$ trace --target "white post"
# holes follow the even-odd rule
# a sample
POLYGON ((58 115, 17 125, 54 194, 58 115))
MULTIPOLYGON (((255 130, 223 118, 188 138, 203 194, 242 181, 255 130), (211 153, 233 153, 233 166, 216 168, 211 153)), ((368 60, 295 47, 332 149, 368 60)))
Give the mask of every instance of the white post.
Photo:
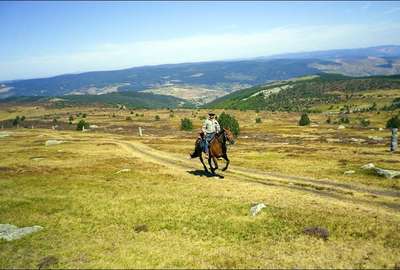
POLYGON ((398 137, 397 133, 398 129, 396 128, 392 128, 391 131, 392 131, 391 140, 390 150, 391 152, 395 152, 397 150, 398 144, 398 137))
POLYGON ((142 136, 142 128, 140 127, 138 127, 139 132, 139 136, 142 136))

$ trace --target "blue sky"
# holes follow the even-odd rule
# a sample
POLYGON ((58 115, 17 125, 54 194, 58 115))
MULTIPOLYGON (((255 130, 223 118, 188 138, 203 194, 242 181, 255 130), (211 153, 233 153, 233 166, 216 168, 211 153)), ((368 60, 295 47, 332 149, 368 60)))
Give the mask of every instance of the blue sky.
POLYGON ((144 65, 215 60, 264 56, 280 53, 332 49, 364 47, 387 44, 400 44, 400 2, 281 2, 129 2, 125 1, 93 2, 45 2, 13 2, 1 1, 0 8, 0 80, 40 77, 87 71, 116 69, 144 65))

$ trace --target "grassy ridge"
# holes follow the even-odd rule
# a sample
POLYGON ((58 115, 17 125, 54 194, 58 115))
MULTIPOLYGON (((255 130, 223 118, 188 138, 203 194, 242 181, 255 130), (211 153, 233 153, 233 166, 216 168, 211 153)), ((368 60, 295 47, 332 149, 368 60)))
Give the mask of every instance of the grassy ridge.
MULTIPOLYGON (((52 102, 55 107, 97 104, 106 105, 115 105, 117 104, 124 105, 130 108, 147 108, 151 109, 156 108, 165 108, 188 107, 192 106, 191 102, 171 96, 159 95, 150 93, 132 92, 122 92, 118 93, 113 93, 101 95, 69 95, 56 97, 56 101, 52 102)), ((35 102, 42 103, 47 103, 52 101, 55 97, 23 97, 13 97, 2 100, 0 100, 0 103, 31 103, 35 102)))
POLYGON ((261 86, 244 89, 215 100, 205 105, 205 107, 212 108, 237 109, 255 109, 277 111, 303 111, 322 104, 333 104, 338 102, 351 100, 352 96, 368 90, 381 90, 400 89, 400 75, 388 76, 362 77, 356 78, 332 74, 322 74, 317 77, 303 78, 273 83, 261 86), (279 88, 280 91, 266 95, 262 92, 279 88))

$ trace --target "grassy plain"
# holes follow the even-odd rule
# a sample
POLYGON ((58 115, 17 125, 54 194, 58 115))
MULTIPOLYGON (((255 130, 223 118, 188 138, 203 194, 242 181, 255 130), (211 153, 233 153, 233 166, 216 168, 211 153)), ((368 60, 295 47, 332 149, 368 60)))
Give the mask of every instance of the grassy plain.
POLYGON ((0 268, 35 268, 46 255, 58 258, 57 268, 308 268, 393 268, 400 263, 400 180, 382 178, 361 170, 360 166, 371 162, 383 168, 400 170, 400 153, 389 153, 389 131, 383 128, 390 112, 350 114, 350 122, 345 129, 338 129, 338 124, 326 124, 327 114, 311 114, 312 126, 298 127, 299 114, 246 111, 226 111, 238 118, 241 128, 241 135, 228 151, 232 166, 221 178, 204 176, 199 160, 186 160, 207 110, 121 110, 98 107, 78 107, 55 109, 38 106, 5 106, 0 109, 0 121, 26 115, 25 127, 0 130, 10 132, 10 136, 0 139, 0 222, 23 226, 42 225, 44 230, 13 242, 0 241, 0 268), (72 114, 76 125, 78 112, 87 114, 86 121, 99 127, 86 132, 78 132, 66 123, 72 114), (329 230, 329 237, 327 241, 302 233, 306 226, 320 226, 329 230), (196 129, 191 132, 179 131, 180 120, 183 116, 191 118, 196 129), (264 202, 267 206, 259 215, 252 217, 248 211, 255 202, 264 202), (357 122, 360 116, 371 120, 370 128, 361 128, 357 122), (61 145, 44 146, 47 139, 65 140, 61 145), (53 118, 57 118, 61 130, 51 130, 53 118), (143 128, 144 136, 139 138, 137 130, 139 126, 143 128), (261 117, 263 123, 255 124, 256 117, 261 117), (354 170, 355 174, 345 175, 346 170, 354 170), (368 136, 379 137, 383 140, 372 139, 368 136), (131 171, 118 173, 123 168, 131 171))

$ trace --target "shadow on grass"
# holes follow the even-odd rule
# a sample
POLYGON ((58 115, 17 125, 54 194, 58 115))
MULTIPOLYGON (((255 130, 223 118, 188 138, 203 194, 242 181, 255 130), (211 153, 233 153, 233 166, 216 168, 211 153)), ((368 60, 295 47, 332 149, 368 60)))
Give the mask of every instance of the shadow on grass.
POLYGON ((216 173, 215 174, 208 172, 203 171, 205 170, 193 170, 191 171, 187 171, 188 173, 193 175, 202 177, 205 176, 209 178, 216 177, 221 178, 219 179, 223 179, 225 177, 221 175, 216 173))

